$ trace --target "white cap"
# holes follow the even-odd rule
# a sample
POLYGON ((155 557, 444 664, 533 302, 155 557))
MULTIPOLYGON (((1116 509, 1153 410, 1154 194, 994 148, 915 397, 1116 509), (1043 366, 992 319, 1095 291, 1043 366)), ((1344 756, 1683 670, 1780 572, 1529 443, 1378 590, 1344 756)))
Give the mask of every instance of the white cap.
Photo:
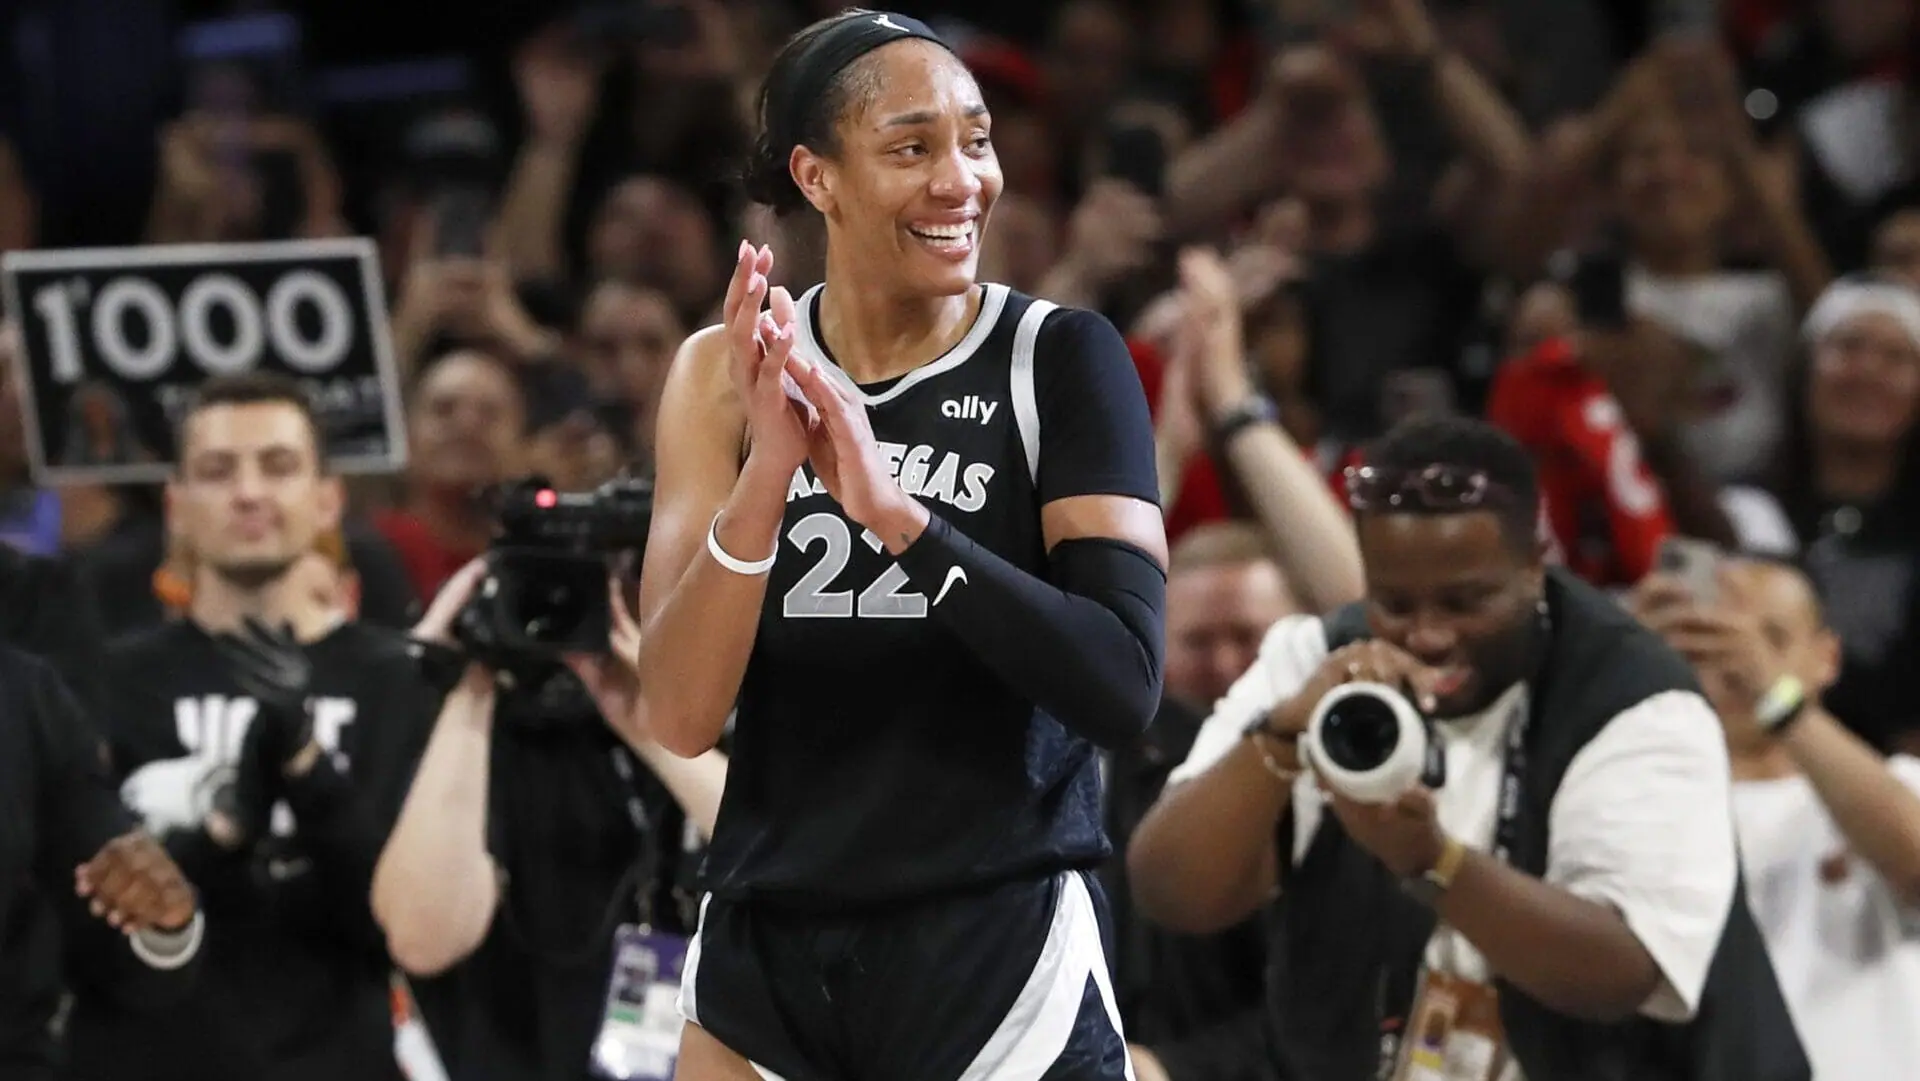
POLYGON ((1849 322, 1863 315, 1883 314, 1897 321, 1905 331, 1916 349, 1920 349, 1920 292, 1900 283, 1878 280, 1840 279, 1827 288, 1806 316, 1802 329, 1803 338, 1810 344, 1816 344, 1849 322))

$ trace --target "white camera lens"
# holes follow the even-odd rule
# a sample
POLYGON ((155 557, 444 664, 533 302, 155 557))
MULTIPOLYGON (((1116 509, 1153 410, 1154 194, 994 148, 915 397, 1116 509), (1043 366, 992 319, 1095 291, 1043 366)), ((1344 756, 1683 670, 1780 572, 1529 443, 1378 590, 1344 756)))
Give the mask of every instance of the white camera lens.
POLYGON ((1340 685, 1326 695, 1314 706, 1305 735, 1306 754, 1313 769, 1330 787, 1346 797, 1362 803, 1378 804, 1389 803, 1419 784, 1427 761, 1427 734, 1424 722, 1410 701, 1396 689, 1381 683, 1359 682, 1340 685))

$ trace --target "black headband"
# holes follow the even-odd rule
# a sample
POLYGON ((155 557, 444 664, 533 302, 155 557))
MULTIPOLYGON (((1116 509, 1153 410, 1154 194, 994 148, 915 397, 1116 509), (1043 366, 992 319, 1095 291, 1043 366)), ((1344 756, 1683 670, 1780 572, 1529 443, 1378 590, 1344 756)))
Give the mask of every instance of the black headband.
POLYGON ((951 50, 950 46, 923 22, 904 15, 878 12, 844 19, 821 31, 795 58, 778 84, 768 87, 766 124, 771 145, 784 152, 800 142, 799 128, 806 109, 824 93, 835 76, 860 57, 894 41, 913 38, 929 41, 951 50))

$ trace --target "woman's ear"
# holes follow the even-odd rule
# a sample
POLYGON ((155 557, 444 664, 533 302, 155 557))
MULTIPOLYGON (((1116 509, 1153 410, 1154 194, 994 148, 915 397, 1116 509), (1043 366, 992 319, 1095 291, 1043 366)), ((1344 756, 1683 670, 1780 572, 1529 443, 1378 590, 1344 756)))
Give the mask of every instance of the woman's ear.
POLYGON ((790 154, 789 167, 791 176, 805 198, 821 215, 830 215, 835 205, 835 176, 832 162, 804 145, 796 145, 790 154))

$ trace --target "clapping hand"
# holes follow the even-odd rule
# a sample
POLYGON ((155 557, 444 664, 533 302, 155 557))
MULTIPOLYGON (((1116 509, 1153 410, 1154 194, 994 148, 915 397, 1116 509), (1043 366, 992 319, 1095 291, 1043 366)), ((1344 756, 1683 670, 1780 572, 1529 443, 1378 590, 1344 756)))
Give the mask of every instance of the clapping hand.
POLYGON ((926 510, 899 486, 874 436, 865 405, 855 390, 824 368, 799 357, 790 357, 786 364, 803 394, 818 412, 821 421, 807 433, 809 457, 813 471, 849 518, 879 536, 896 553, 926 522, 926 510))
POLYGON ((92 915, 127 933, 150 929, 170 932, 187 926, 197 908, 193 892, 178 867, 158 841, 144 831, 134 831, 111 840, 75 872, 75 894, 88 901, 92 915))
POLYGON ((262 763, 286 771, 314 741, 313 720, 309 701, 314 667, 288 624, 274 630, 250 617, 244 620, 239 633, 223 633, 214 639, 215 647, 239 688, 257 702, 257 712, 254 721, 262 763))
POLYGON ((774 261, 769 247, 755 248, 743 240, 723 306, 723 322, 728 343, 731 383, 746 412, 750 457, 762 457, 782 475, 790 474, 808 455, 808 433, 819 424, 817 414, 788 371, 797 330, 795 304, 785 287, 770 287, 768 277, 774 261))

